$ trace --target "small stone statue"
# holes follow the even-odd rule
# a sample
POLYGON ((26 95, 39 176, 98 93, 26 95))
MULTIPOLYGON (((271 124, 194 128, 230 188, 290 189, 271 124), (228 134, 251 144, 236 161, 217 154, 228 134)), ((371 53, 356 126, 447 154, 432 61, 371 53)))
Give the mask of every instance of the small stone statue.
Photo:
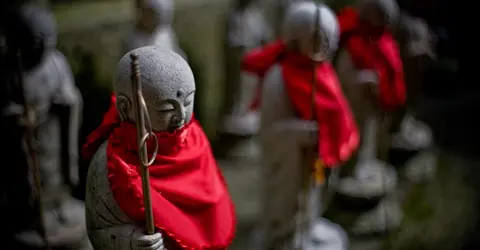
POLYGON ((179 46, 175 33, 171 26, 172 24, 174 12, 174 4, 172 0, 136 0, 135 23, 124 43, 122 55, 134 49, 146 46, 154 45, 159 47, 172 50, 186 58, 184 53, 179 46))
POLYGON ((225 45, 225 61, 226 77, 224 114, 226 115, 223 120, 222 132, 233 135, 244 136, 248 136, 256 134, 259 128, 259 116, 258 112, 251 112, 249 105, 256 94, 255 87, 258 83, 258 78, 242 75, 240 62, 242 57, 247 51, 261 46, 272 39, 272 32, 263 16, 262 10, 258 5, 258 1, 252 0, 236 0, 234 8, 228 14, 226 37, 224 41, 225 45))
POLYGON ((334 14, 326 5, 303 1, 291 5, 286 15, 284 23, 284 38, 248 53, 243 59, 242 65, 245 72, 257 76, 263 76, 263 83, 259 86, 262 99, 256 100, 262 112, 260 134, 264 156, 262 175, 265 195, 262 200, 264 208, 261 224, 264 235, 261 249, 347 249, 347 243, 342 230, 319 218, 325 204, 320 204, 321 188, 326 178, 325 167, 333 168, 348 160, 357 148, 359 141, 357 127, 334 70, 328 59, 334 52, 338 44, 339 34, 338 23, 334 14), (315 175, 315 185, 312 180, 315 175), (316 171, 310 171, 315 167, 316 171))
MULTIPOLYGON (((396 170, 391 166, 382 160, 381 150, 386 151, 390 146, 389 138, 390 120, 392 113, 405 105, 406 96, 402 62, 399 49, 390 29, 398 20, 399 10, 394 0, 362 0, 354 7, 345 7, 338 15, 340 26, 342 32, 339 52, 336 59, 336 68, 341 80, 344 91, 350 102, 357 120, 362 131, 362 143, 356 161, 353 176, 344 178, 340 182, 338 192, 343 195, 357 199, 373 199, 380 198, 394 191, 398 179, 396 170)), ((392 227, 399 224, 391 223, 392 227)))
POLYGON ((84 150, 91 152, 96 151, 91 162, 87 179, 86 203, 87 226, 89 237, 95 249, 115 250, 166 249, 226 249, 231 243, 235 234, 235 217, 233 205, 224 180, 214 158, 207 138, 199 124, 193 117, 195 83, 192 71, 186 61, 179 55, 171 51, 151 46, 147 46, 134 50, 122 57, 118 65, 114 86, 116 97, 112 100, 113 104, 99 128, 90 135, 84 150), (139 76, 143 89, 144 105, 141 109, 144 113, 148 135, 146 145, 152 165, 148 166, 151 198, 149 203, 144 203, 139 157, 139 151, 136 125, 138 121, 135 117, 140 117, 135 108, 137 101, 132 85, 131 53, 138 57, 139 76), (151 204, 153 221, 145 221, 145 211, 148 207, 143 204, 151 204), (144 227, 145 223, 153 223, 157 230, 152 234, 146 234, 144 227))
POLYGON ((419 102, 422 97, 422 86, 424 83, 426 70, 435 58, 434 47, 434 38, 426 22, 421 19, 409 15, 408 13, 402 12, 399 19, 396 30, 396 36, 399 43, 403 61, 404 61, 405 81, 407 89, 407 108, 399 127, 399 132, 392 135, 392 148, 414 151, 421 150, 432 146, 432 133, 427 124, 415 118, 419 102))
POLYGON ((57 32, 52 14, 48 10, 30 4, 21 6, 5 14, 4 35, 2 62, 0 73, 2 83, 0 125, 4 131, 9 131, 1 138, 5 146, 1 153, 4 160, 1 189, 1 219, 5 230, 2 236, 12 249, 47 249, 48 247, 56 249, 91 249, 86 232, 84 203, 71 197, 71 191, 78 183, 78 135, 82 105, 82 98, 75 84, 69 64, 61 52, 56 50, 57 32), (39 176, 40 183, 32 181, 39 176))

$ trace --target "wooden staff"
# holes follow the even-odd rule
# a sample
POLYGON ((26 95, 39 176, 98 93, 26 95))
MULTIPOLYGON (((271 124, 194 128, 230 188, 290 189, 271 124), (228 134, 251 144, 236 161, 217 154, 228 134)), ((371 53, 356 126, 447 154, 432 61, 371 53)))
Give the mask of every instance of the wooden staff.
POLYGON ((150 187, 149 171, 148 167, 152 164, 155 157, 155 153, 150 162, 149 163, 146 141, 152 133, 147 132, 145 125, 145 118, 148 118, 148 114, 145 113, 146 109, 146 105, 142 93, 142 89, 138 56, 135 52, 130 54, 131 62, 131 75, 133 95, 133 104, 135 112, 136 126, 137 131, 138 153, 139 161, 141 165, 141 174, 143 197, 145 212, 146 233, 150 235, 155 234, 155 228, 153 216, 150 187))
POLYGON ((25 139, 28 155, 30 157, 29 166, 33 173, 35 189, 36 189, 35 204, 38 210, 39 224, 38 231, 44 243, 47 250, 51 249, 46 232, 44 216, 42 190, 42 184, 38 160, 36 156, 34 145, 35 145, 35 137, 36 117, 35 110, 29 105, 25 89, 23 75, 23 65, 20 51, 19 50, 16 56, 17 68, 16 80, 20 93, 21 103, 23 106, 23 116, 21 119, 21 123, 26 127, 26 135, 25 139))

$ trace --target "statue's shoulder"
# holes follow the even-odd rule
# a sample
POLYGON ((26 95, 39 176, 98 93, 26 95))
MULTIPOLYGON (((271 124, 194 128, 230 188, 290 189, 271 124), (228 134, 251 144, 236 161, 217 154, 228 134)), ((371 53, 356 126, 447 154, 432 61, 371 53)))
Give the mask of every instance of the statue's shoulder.
POLYGON ((107 145, 107 141, 105 141, 99 148, 92 159, 90 163, 89 170, 89 176, 92 171, 93 176, 91 177, 96 177, 102 172, 106 171, 107 156, 106 151, 107 145))
POLYGON ((92 159, 89 166, 87 177, 87 192, 94 193, 101 189, 108 180, 107 169, 107 157, 106 150, 107 142, 104 142, 99 148, 92 159))
POLYGON ((50 79, 57 79, 58 84, 67 83, 74 83, 73 76, 70 66, 67 59, 62 52, 61 52, 56 49, 52 49, 54 50, 49 51, 45 59, 44 63, 46 67, 44 68, 47 72, 50 79))
POLYGON ((65 105, 69 105, 77 103, 81 103, 81 96, 75 84, 74 77, 67 59, 59 50, 53 49, 48 54, 46 58, 47 70, 48 78, 51 82, 53 93, 52 101, 55 103, 65 105))
POLYGON ((263 80, 263 86, 265 90, 267 90, 271 88, 283 88, 283 82, 284 84, 281 65, 277 63, 272 66, 267 72, 263 80))
POLYGON ((107 155, 106 151, 107 147, 107 142, 105 142, 99 147, 90 164, 87 177, 85 202, 87 218, 87 228, 105 228, 112 225, 117 225, 132 224, 133 222, 121 209, 118 205, 111 190, 108 177, 107 160, 107 155))
POLYGON ((89 166, 87 175, 86 186, 86 195, 85 200, 87 205, 91 206, 98 203, 96 198, 101 197, 98 194, 106 192, 105 188, 108 186, 107 163, 106 147, 107 143, 105 141, 99 148, 92 159, 89 166))
POLYGON ((430 29, 428 25, 423 19, 412 16, 406 13, 402 13, 399 20, 397 27, 400 36, 404 36, 406 39, 415 40, 419 40, 430 39, 431 35, 430 29))
POLYGON ((58 73, 63 74, 66 72, 71 72, 70 65, 67 59, 64 54, 56 49, 55 49, 50 52, 49 53, 47 57, 49 62, 54 68, 53 70, 56 70, 58 73))

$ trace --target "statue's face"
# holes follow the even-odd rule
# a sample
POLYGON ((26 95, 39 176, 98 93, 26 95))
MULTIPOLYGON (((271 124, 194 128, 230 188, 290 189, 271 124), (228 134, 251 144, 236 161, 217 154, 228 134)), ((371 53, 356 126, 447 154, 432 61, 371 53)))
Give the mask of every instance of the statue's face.
POLYGON ((195 86, 193 82, 188 81, 186 82, 177 82, 167 86, 162 86, 158 85, 155 98, 148 98, 149 95, 145 95, 145 100, 147 105, 152 127, 156 131, 167 131, 172 132, 177 129, 182 127, 189 122, 192 118, 194 103, 195 86))
POLYGON ((117 98, 117 110, 122 121, 126 121, 134 123, 136 118, 132 85, 132 66, 131 53, 137 54, 138 58, 138 65, 142 89, 142 93, 150 122, 145 119, 147 129, 150 128, 157 132, 161 132, 165 131, 172 132, 188 123, 192 118, 194 104, 195 80, 192 72, 187 62, 179 55, 169 50, 163 49, 153 46, 147 46, 136 49, 129 53, 123 56, 118 65, 115 81, 115 90, 117 98))

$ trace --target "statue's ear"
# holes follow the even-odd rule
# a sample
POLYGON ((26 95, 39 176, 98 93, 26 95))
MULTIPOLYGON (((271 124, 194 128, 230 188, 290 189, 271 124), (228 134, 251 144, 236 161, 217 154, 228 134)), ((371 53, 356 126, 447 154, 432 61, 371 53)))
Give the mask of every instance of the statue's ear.
POLYGON ((132 103, 130 99, 127 96, 123 95, 118 95, 117 98, 116 103, 117 101, 117 110, 119 114, 121 121, 125 121, 129 120, 129 114, 131 113, 132 109, 132 103))

